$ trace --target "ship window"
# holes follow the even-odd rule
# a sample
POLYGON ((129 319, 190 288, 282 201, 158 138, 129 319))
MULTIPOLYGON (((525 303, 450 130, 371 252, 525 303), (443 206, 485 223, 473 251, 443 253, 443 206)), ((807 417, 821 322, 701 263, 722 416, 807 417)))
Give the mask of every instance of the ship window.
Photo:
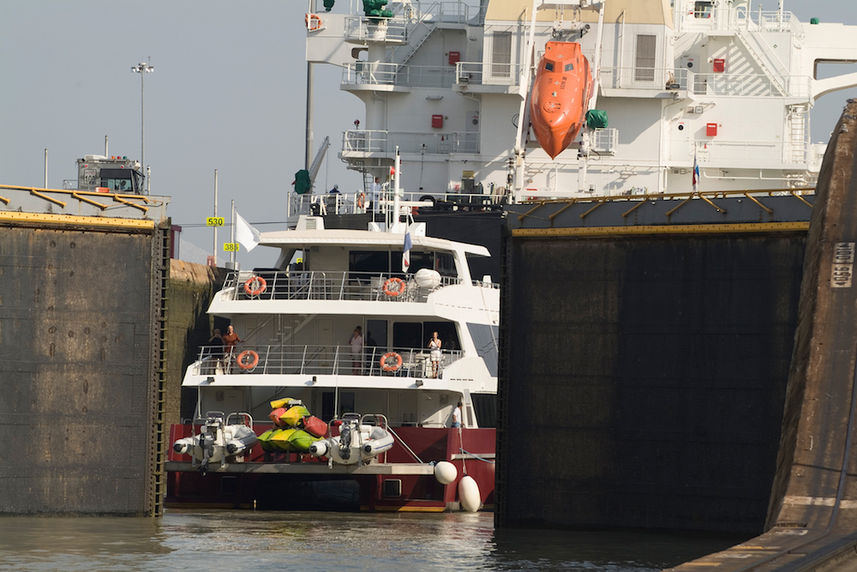
POLYGON ((133 172, 126 169, 101 169, 101 186, 109 189, 113 192, 131 192, 135 189, 132 180, 133 172))
POLYGON ((564 68, 564 71, 568 72, 569 71, 573 71, 574 67, 573 63, 568 63, 570 64, 566 64, 564 68))
POLYGON ((703 1, 696 1, 694 5, 694 18, 711 18, 713 10, 713 2, 709 0, 703 1))
POLYGON ((494 32, 492 36, 492 50, 491 75, 495 77, 510 77, 511 73, 511 52, 512 36, 511 32, 494 32))
POLYGON ((635 66, 635 81, 654 81, 655 74, 656 50, 656 35, 637 35, 635 66))
POLYGON ((554 71, 554 67, 553 63, 549 62, 545 62, 545 64, 544 69, 547 71, 554 71))

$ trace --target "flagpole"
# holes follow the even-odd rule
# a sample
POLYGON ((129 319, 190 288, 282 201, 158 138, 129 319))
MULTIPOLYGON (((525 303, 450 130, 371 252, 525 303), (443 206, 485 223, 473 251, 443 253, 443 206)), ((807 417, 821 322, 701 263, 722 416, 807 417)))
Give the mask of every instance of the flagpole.
MULTIPOLYGON (((230 241, 233 245, 235 242, 235 203, 233 198, 231 204, 231 236, 230 241)), ((231 265, 233 270, 237 270, 236 265, 236 253, 234 249, 231 252, 231 265)))
POLYGON ((394 164, 394 171, 393 175, 394 179, 394 191, 393 210, 394 214, 393 223, 394 227, 399 221, 400 206, 399 187, 399 180, 400 160, 399 149, 396 145, 394 164))
MULTIPOLYGON (((218 191, 218 171, 216 168, 214 171, 214 202, 213 215, 216 219, 217 215, 218 191)), ((217 227, 216 223, 213 227, 213 265, 215 268, 217 265, 217 227)))

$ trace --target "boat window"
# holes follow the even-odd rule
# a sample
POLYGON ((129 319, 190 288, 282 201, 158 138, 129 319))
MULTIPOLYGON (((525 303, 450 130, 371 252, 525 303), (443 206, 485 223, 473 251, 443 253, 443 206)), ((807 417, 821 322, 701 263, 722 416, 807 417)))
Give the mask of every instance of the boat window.
POLYGON ((366 334, 364 342, 364 347, 387 347, 387 320, 380 320, 370 319, 366 321, 366 334))
POLYGON ((547 71, 554 71, 554 66, 552 62, 545 62, 544 69, 547 71))
POLYGON ((414 322, 397 322, 393 324, 393 347, 398 348, 422 348, 423 328, 422 323, 414 322))
POLYGON ((101 176, 101 186, 109 189, 113 192, 126 193, 134 192, 135 188, 132 179, 133 175, 133 171, 126 169, 102 169, 100 174, 101 176))
POLYGON ((710 0, 705 0, 703 1, 696 1, 694 5, 694 18, 711 18, 713 11, 713 2, 710 0))
POLYGON ((492 35, 492 46, 491 75, 494 77, 501 77, 506 78, 511 76, 511 56, 512 34, 509 30, 502 32, 494 32, 492 35))
POLYGON ((349 271, 352 272, 386 274, 390 272, 389 252, 385 251, 350 251, 349 256, 349 271))
POLYGON ((567 71, 572 71, 574 70, 574 66, 573 63, 569 63, 565 65, 564 70, 564 71, 569 72, 567 71))
POLYGON ((453 255, 450 253, 442 253, 440 252, 435 254, 435 264, 434 269, 442 275, 449 276, 457 276, 457 272, 453 255))
POLYGON ((654 81, 655 75, 656 49, 656 35, 637 35, 636 40, 635 77, 635 81, 654 81))

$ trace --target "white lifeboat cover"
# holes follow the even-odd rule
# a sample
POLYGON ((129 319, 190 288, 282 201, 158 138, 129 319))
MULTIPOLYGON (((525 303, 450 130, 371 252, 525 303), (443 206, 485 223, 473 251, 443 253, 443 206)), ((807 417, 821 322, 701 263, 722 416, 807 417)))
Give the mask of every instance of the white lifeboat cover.
POLYGON ((428 289, 433 289, 438 287, 441 282, 441 276, 437 271, 425 268, 417 271, 414 276, 414 280, 419 288, 428 289))

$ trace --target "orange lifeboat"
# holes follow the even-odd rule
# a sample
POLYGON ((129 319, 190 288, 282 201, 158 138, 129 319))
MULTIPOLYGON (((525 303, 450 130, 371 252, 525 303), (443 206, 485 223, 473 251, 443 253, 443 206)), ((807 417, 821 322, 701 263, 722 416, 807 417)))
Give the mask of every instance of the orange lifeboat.
POLYGON ((585 116, 592 89, 592 78, 589 63, 583 54, 579 43, 550 41, 545 45, 545 52, 539 63, 532 89, 530 107, 530 121, 537 139, 542 148, 553 158, 562 152, 577 136, 585 120, 585 116))

